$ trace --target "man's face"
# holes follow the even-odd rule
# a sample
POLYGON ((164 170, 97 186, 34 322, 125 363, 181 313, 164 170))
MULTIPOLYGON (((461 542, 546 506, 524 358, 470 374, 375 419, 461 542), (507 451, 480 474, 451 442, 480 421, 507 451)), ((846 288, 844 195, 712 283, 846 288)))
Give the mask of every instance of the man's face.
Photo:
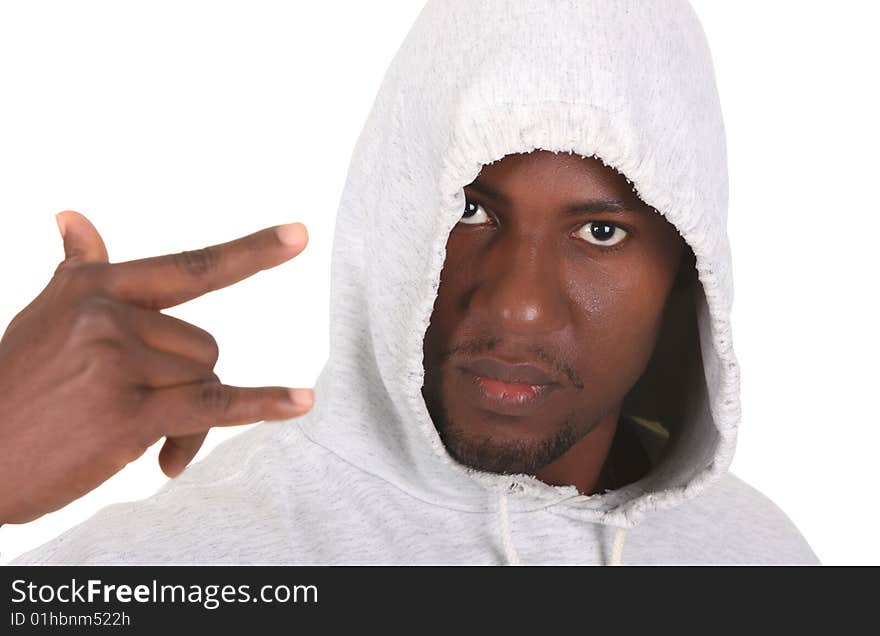
POLYGON ((434 311, 424 341, 425 382, 423 392, 427 408, 448 451, 458 462, 486 471, 533 474, 561 457, 619 404, 644 371, 654 348, 669 293, 676 279, 685 244, 674 227, 638 198, 624 177, 597 160, 566 153, 536 152, 508 156, 483 168, 476 180, 464 188, 466 203, 461 221, 451 231, 434 311), (520 365, 534 365, 548 377, 529 376, 520 365))

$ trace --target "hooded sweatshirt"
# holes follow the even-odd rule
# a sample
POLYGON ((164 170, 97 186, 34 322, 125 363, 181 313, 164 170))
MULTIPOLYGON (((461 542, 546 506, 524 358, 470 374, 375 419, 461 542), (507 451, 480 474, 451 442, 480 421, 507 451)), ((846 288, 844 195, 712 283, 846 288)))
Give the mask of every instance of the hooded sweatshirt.
POLYGON ((684 0, 430 0, 424 7, 386 73, 353 154, 337 214, 331 264, 330 353, 315 385, 316 404, 308 414, 288 421, 264 422, 229 440, 145 500, 112 505, 13 563, 61 564, 817 564, 817 558, 792 522, 773 502, 730 472, 740 418, 740 371, 731 341, 732 261, 726 230, 728 187, 725 135, 709 49, 697 16, 684 0), (641 198, 674 225, 694 253, 697 272, 693 284, 669 310, 648 368, 625 399, 619 429, 636 434, 652 465, 639 481, 587 496, 572 486, 551 486, 531 475, 482 472, 455 462, 443 444, 423 401, 423 341, 436 298, 448 235, 465 211, 464 189, 485 166, 507 155, 539 149, 595 157, 625 175, 641 198))

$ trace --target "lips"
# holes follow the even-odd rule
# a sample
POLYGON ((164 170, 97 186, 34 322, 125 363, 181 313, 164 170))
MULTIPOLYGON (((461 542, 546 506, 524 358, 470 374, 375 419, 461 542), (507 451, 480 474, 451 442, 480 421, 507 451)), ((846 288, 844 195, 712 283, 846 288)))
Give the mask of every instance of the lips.
POLYGON ((559 384, 556 380, 543 370, 536 366, 525 363, 517 364, 509 364, 493 358, 480 358, 462 365, 463 369, 477 376, 509 384, 514 384, 540 386, 559 384))
POLYGON ((547 385, 534 385, 522 383, 507 383, 479 376, 476 376, 476 380, 484 394, 488 397, 501 401, 509 402, 522 403, 529 401, 547 389, 547 385))
POLYGON ((542 369, 528 364, 507 364, 494 359, 483 358, 459 367, 463 374, 471 380, 466 384, 465 395, 467 399, 483 410, 510 416, 522 416, 532 412, 545 403, 560 385, 555 379, 542 369))

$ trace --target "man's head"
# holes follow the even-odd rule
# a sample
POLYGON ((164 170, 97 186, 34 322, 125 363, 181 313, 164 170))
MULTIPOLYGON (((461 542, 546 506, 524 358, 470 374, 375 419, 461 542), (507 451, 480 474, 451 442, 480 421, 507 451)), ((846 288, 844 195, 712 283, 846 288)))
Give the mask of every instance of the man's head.
POLYGON ((438 294, 424 342, 425 383, 423 390, 427 408, 448 451, 459 462, 485 471, 533 474, 557 460, 617 408, 644 371, 653 352, 670 292, 688 273, 681 265, 691 253, 673 225, 640 199, 624 177, 595 158, 538 150, 530 153, 510 155, 484 167, 475 181, 464 188, 466 203, 462 218, 449 234, 438 294), (499 366, 492 361, 513 364, 528 363, 544 371, 554 386, 532 389, 527 386, 547 381, 499 366), (479 379, 491 377, 522 381, 514 386, 479 379), (500 403, 483 393, 504 394, 500 403), (529 399, 526 404, 511 402, 512 398, 529 399))

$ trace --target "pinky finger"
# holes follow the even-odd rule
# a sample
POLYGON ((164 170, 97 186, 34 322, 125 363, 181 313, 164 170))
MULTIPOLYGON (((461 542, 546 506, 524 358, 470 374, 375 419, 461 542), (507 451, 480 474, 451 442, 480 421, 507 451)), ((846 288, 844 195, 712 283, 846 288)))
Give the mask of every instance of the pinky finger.
POLYGON ((203 431, 186 435, 167 437, 159 454, 158 460, 162 470, 170 479, 179 475, 193 459, 202 445, 209 431, 203 431))
POLYGON ((145 419, 161 428, 152 432, 158 437, 165 436, 179 437, 201 432, 216 426, 233 426, 298 417, 311 409, 315 394, 312 389, 290 389, 282 387, 240 387, 222 384, 217 379, 152 389, 145 405, 145 419))

